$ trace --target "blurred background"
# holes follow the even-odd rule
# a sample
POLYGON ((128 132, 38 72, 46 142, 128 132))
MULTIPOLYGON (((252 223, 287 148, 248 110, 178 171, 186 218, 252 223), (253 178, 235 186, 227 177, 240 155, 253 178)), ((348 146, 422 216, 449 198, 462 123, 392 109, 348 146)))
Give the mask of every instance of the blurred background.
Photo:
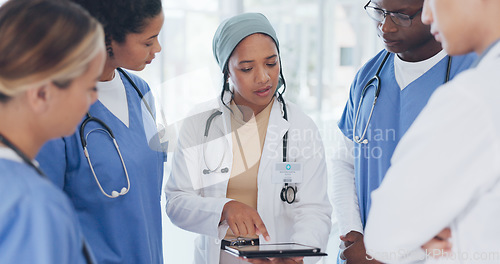
MULTIPOLYGON (((219 23, 226 18, 244 12, 259 12, 265 14, 276 29, 281 47, 282 65, 287 85, 286 98, 300 106, 318 125, 324 142, 329 169, 331 168, 330 157, 335 146, 336 124, 341 115, 347 99, 350 85, 357 70, 370 58, 383 48, 376 35, 375 25, 365 13, 363 8, 367 0, 176 0, 163 0, 165 23, 159 38, 163 50, 144 71, 136 73, 149 83, 156 98, 157 108, 164 112, 164 120, 169 124, 174 124, 184 118, 187 113, 195 104, 211 99, 219 95, 222 85, 222 75, 212 55, 212 38, 219 23)), ((182 230, 173 225, 163 212, 164 220, 164 249, 165 263, 192 263, 195 234, 182 230)), ((323 258, 322 263, 335 263, 339 244, 335 215, 332 217, 332 232, 327 250, 328 257, 323 258)), ((164 184, 169 177, 171 161, 170 155, 165 171, 164 184)), ((163 195, 162 202, 164 209, 165 199, 163 195)), ((6 0, 0 0, 1 6, 6 0)))

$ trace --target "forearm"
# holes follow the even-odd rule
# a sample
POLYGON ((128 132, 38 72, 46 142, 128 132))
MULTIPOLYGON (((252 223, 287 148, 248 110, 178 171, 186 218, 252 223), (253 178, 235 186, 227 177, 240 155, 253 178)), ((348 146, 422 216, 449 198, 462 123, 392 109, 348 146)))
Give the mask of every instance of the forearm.
POLYGON ((359 206, 356 191, 354 165, 354 157, 353 153, 354 143, 347 138, 338 130, 334 154, 332 160, 332 181, 333 191, 332 198, 335 215, 338 221, 339 229, 341 235, 345 235, 351 231, 356 231, 363 234, 363 228, 360 216, 359 206))

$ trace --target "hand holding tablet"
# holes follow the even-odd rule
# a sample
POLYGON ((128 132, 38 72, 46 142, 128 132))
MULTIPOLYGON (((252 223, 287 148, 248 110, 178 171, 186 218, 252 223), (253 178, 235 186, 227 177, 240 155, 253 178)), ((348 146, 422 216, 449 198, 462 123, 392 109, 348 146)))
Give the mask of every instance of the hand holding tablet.
POLYGON ((233 255, 238 257, 251 258, 282 258, 295 257, 318 256, 325 256, 328 254, 321 252, 320 248, 304 245, 296 243, 278 243, 276 244, 248 245, 242 246, 226 246, 225 251, 233 255))

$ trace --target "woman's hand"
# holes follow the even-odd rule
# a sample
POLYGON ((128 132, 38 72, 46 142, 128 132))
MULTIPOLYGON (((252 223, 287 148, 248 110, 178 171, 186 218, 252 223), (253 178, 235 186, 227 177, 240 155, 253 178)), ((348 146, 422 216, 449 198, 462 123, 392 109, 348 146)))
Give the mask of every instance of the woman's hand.
POLYGON ((450 241, 449 240, 451 237, 451 231, 449 228, 445 228, 438 234, 432 239, 423 245, 422 244, 422 249, 426 250, 427 254, 436 258, 438 258, 446 254, 451 252, 452 245, 450 241))
POLYGON ((264 224, 257 211, 251 207, 243 203, 234 200, 225 204, 223 210, 221 218, 221 222, 226 220, 231 230, 235 236, 245 236, 262 235, 266 241, 269 241, 270 239, 268 232, 264 224))

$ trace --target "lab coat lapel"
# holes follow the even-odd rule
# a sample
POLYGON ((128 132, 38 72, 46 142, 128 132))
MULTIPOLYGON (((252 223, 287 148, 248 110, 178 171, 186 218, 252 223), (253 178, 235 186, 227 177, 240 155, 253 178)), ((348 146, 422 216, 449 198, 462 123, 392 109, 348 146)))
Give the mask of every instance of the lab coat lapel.
MULTIPOLYGON (((289 130, 290 125, 288 121, 283 118, 282 111, 282 104, 275 98, 271 111, 263 150, 262 155, 260 162, 258 175, 258 181, 260 184, 262 177, 260 176, 264 176, 264 171, 272 172, 272 168, 268 167, 277 162, 281 162, 283 157, 283 137, 285 133, 289 130)), ((288 118, 290 118, 290 114, 288 111, 288 118)), ((270 173, 266 176, 270 176, 270 173)))

